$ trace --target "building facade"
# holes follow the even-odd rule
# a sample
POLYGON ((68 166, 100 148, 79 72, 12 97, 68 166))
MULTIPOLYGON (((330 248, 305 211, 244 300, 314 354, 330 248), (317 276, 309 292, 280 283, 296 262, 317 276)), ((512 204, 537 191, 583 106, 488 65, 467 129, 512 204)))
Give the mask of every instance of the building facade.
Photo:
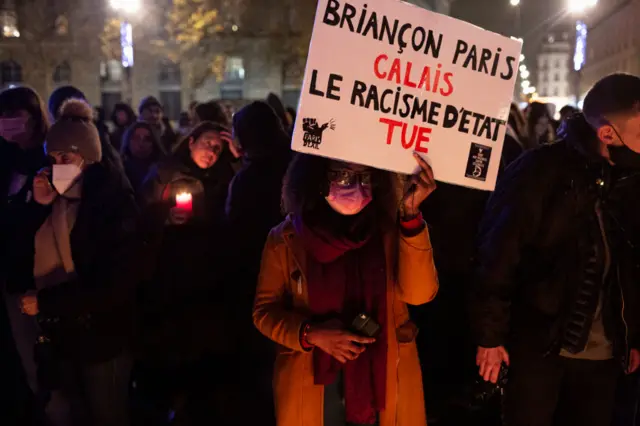
POLYGON ((0 84, 2 88, 23 84, 31 86, 46 100, 50 93, 60 85, 73 84, 84 91, 91 102, 98 103, 100 99, 99 78, 100 54, 88 54, 88 52, 100 52, 99 36, 87 37, 91 30, 100 26, 100 17, 87 2, 70 3, 65 1, 53 2, 46 0, 0 0, 0 21, 2 29, 0 40, 0 84))
POLYGON ((584 98, 589 89, 601 78, 612 73, 621 72, 640 75, 640 28, 637 23, 640 18, 640 0, 601 0, 598 4, 597 11, 585 19, 588 26, 585 63, 579 75, 579 84, 580 100, 584 98))
POLYGON ((556 111, 571 102, 571 70, 572 44, 572 37, 569 29, 559 28, 548 33, 543 40, 537 58, 537 77, 536 88, 539 97, 547 103, 556 105, 556 111))
MULTIPOLYGON (((304 50, 308 44, 316 7, 316 0, 282 0, 283 7, 254 13, 254 18, 267 30, 244 38, 243 25, 255 25, 249 21, 245 22, 233 8, 234 2, 228 1, 229 8, 219 11, 231 34, 238 33, 228 45, 221 44, 218 51, 207 51, 201 60, 174 60, 155 47, 154 43, 163 36, 167 0, 143 0, 143 11, 131 14, 111 9, 109 0, 0 0, 0 22, 2 26, 0 41, 0 87, 23 84, 33 87, 45 100, 56 87, 71 84, 82 90, 93 105, 101 105, 109 115, 116 102, 129 102, 135 110, 141 99, 150 95, 156 96, 163 104, 167 115, 174 120, 193 101, 220 99, 235 103, 264 98, 272 92, 280 95, 286 105, 297 106, 306 61, 304 50), (108 23, 118 21, 122 28, 115 28, 115 42, 127 55, 107 54, 105 40, 108 23), (215 58, 220 58, 220 72, 201 78, 197 77, 215 58), (153 9, 152 4, 165 6, 153 9), (297 37, 297 45, 291 41, 297 37)), ((442 13, 448 13, 450 0, 411 0, 414 4, 442 13)))

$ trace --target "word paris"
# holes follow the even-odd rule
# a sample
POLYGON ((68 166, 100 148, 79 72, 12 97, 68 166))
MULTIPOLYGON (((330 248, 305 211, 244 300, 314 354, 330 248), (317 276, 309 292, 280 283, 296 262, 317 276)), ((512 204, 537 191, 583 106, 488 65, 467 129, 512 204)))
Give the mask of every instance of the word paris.
POLYGON ((411 153, 418 152, 429 161, 438 180, 485 190, 494 189, 521 48, 521 43, 458 20, 397 1, 366 2, 362 0, 319 0, 292 145, 295 150, 403 173, 414 172, 416 165, 411 153))

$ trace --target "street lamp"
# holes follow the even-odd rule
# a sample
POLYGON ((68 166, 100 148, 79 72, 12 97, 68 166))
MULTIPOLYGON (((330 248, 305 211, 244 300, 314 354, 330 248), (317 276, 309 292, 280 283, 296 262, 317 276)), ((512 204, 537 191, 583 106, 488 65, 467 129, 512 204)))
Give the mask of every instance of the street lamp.
POLYGON ((521 29, 521 14, 520 5, 521 1, 519 0, 510 0, 510 5, 515 8, 516 18, 516 32, 519 36, 520 35, 521 29))
POLYGON ((141 5, 139 0, 110 0, 110 5, 114 10, 122 12, 129 14, 130 13, 135 13, 139 11, 141 5))
POLYGON ((141 7, 141 0, 110 0, 110 5, 112 9, 122 16, 120 27, 120 38, 122 53, 121 58, 121 62, 125 72, 124 88, 125 98, 128 103, 132 103, 133 93, 133 89, 132 70, 134 63, 133 31, 132 26, 127 17, 139 11, 141 7))
POLYGON ((596 6, 599 0, 569 0, 568 8, 570 12, 575 13, 582 13, 596 6))

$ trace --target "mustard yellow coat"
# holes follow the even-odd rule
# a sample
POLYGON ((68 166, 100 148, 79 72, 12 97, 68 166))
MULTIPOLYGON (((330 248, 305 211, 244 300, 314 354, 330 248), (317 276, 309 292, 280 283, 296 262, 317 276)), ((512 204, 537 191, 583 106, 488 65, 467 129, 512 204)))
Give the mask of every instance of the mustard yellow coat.
MULTIPOLYGON (((295 234, 292 222, 288 218, 270 233, 264 249, 253 314, 254 325, 265 335, 280 345, 276 360, 273 380, 277 426, 323 426, 324 386, 314 384, 312 352, 305 352, 301 346, 299 339, 302 324, 309 319, 306 273, 306 255, 299 237, 295 234)), ((388 346, 386 408, 380 415, 380 426, 426 426, 426 419, 421 372, 415 340, 399 344, 397 330, 409 320, 407 304, 417 305, 427 303, 435 297, 438 287, 437 275, 427 228, 419 234, 409 238, 401 236, 399 232, 386 236, 385 241, 387 280, 387 330, 389 342, 396 342, 388 346)))

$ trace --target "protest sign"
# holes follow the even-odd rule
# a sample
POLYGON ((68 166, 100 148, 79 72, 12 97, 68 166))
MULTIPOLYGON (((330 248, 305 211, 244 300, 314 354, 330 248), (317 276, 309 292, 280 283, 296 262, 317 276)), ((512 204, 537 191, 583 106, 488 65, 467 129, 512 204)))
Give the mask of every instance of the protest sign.
POLYGON ((376 0, 319 0, 292 144, 294 150, 408 174, 418 167, 411 153, 418 152, 431 164, 437 180, 485 190, 493 190, 497 176, 508 114, 518 70, 521 42, 489 32, 468 23, 402 2, 376 0))

